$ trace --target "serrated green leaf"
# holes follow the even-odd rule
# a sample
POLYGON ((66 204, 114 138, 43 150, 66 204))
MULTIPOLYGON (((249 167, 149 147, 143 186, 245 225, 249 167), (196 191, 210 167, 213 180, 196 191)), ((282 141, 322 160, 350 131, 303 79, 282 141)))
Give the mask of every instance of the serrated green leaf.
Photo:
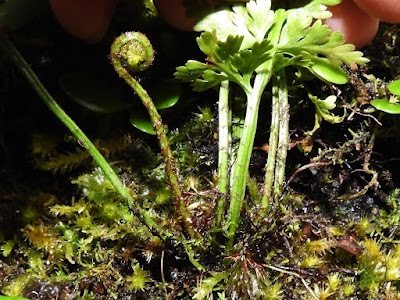
POLYGON ((256 42, 261 43, 272 26, 275 18, 274 12, 270 10, 271 4, 270 0, 251 0, 246 5, 242 4, 234 5, 231 10, 229 7, 210 14, 198 23, 193 29, 197 31, 209 31, 215 28, 218 40, 225 41, 229 35, 235 34, 239 36, 243 36, 243 42, 240 49, 245 49, 251 47, 256 42))
POLYGON ((289 11, 280 10, 276 14, 270 10, 270 0, 251 0, 245 5, 241 4, 233 6, 230 11, 229 7, 210 14, 197 25, 195 30, 204 31, 197 40, 199 47, 208 57, 209 64, 193 63, 185 65, 186 69, 179 67, 175 75, 177 79, 193 82, 195 90, 200 91, 215 86, 225 79, 239 84, 247 93, 251 90, 251 79, 257 71, 265 71, 262 67, 270 58, 274 57, 272 70, 276 71, 287 66, 294 65, 307 68, 316 76, 325 81, 340 84, 347 82, 347 76, 340 66, 344 63, 350 66, 352 63, 363 64, 369 61, 360 51, 354 51, 354 45, 344 44, 343 34, 336 32, 331 32, 328 26, 314 18, 328 18, 331 14, 325 5, 337 5, 340 0, 314 0, 303 7, 287 10, 289 11), (279 41, 273 43, 268 40, 268 33, 275 23, 284 24, 280 34, 279 41), (235 32, 238 36, 232 36, 231 32, 235 32))
POLYGON ((177 67, 175 72, 174 75, 176 79, 186 82, 192 82, 200 77, 201 77, 202 73, 209 68, 206 64, 197 61, 191 60, 190 60, 183 66, 177 67))
POLYGON ((282 31, 282 35, 278 47, 278 52, 285 53, 294 56, 302 55, 305 57, 326 57, 332 65, 341 66, 344 62, 347 66, 356 63, 361 65, 370 61, 363 56, 362 52, 358 51, 354 51, 354 45, 344 43, 343 35, 339 31, 331 32, 327 25, 323 25, 321 20, 317 20, 311 25, 313 18, 306 13, 303 13, 305 9, 297 9, 289 11, 287 21, 282 31))
POLYGON ((221 72, 216 72, 220 69, 216 66, 208 65, 195 61, 189 61, 185 66, 177 67, 174 75, 176 79, 181 80, 185 82, 192 82, 192 84, 194 91, 203 91, 216 85, 217 85, 224 80, 228 79, 227 75, 222 74, 221 72), (197 65, 199 69, 195 69, 197 65))
POLYGON ((333 6, 338 4, 342 1, 340 0, 316 0, 312 1, 304 7, 304 9, 312 18, 317 19, 325 19, 330 18, 332 14, 328 11, 326 6, 333 6))
POLYGON ((386 99, 374 99, 369 103, 377 109, 384 112, 391 114, 400 114, 400 104, 396 103, 391 103, 386 99))
POLYGON ((229 35, 231 36, 228 36, 226 41, 217 43, 217 48, 216 46, 215 52, 219 59, 222 61, 229 59, 230 59, 230 57, 236 54, 241 48, 241 47, 243 40, 243 36, 235 36, 229 35))
POLYGON ((219 60, 219 58, 215 53, 217 48, 218 38, 217 38, 215 30, 212 32, 207 31, 201 34, 201 36, 196 39, 197 43, 199 47, 202 52, 209 56, 209 60, 210 58, 213 62, 219 60))
POLYGON ((220 84, 222 81, 227 80, 227 76, 225 75, 219 74, 211 70, 207 70, 203 72, 203 74, 202 79, 199 79, 193 82, 192 86, 194 91, 203 91, 220 84))
MULTIPOLYGON (((284 68, 288 66, 295 65, 299 67, 305 68, 309 67, 312 63, 310 59, 305 59, 301 56, 291 57, 284 56, 284 55, 280 53, 276 53, 274 57, 274 69, 273 67, 274 72, 278 71, 279 69, 284 68)), ((313 75, 312 79, 316 78, 313 75)))
POLYGON ((255 69, 272 57, 268 52, 273 48, 269 41, 265 40, 260 43, 254 43, 250 49, 244 49, 240 50, 243 39, 243 36, 229 36, 223 41, 218 40, 215 30, 211 32, 204 32, 197 40, 199 47, 208 57, 210 64, 205 64, 195 61, 188 61, 184 67, 177 67, 175 74, 175 78, 188 82, 193 82, 194 91, 203 91, 216 85, 225 80, 229 80, 242 86, 245 90, 249 88, 251 76, 255 69))
POLYGON ((246 49, 242 50, 232 57, 231 60, 232 65, 237 69, 243 74, 252 74, 257 68, 259 66, 271 58, 271 56, 269 52, 273 47, 269 41, 266 39, 260 43, 256 42, 250 49, 246 49))

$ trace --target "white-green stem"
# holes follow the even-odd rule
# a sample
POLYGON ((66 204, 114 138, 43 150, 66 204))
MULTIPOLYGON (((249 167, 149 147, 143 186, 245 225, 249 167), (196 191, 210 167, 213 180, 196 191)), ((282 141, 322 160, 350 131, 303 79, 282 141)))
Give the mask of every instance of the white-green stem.
POLYGON ((264 214, 269 205, 269 204, 281 194, 284 179, 286 159, 289 140, 289 110, 287 84, 285 74, 285 70, 281 68, 273 78, 272 114, 271 129, 269 141, 268 158, 266 166, 266 171, 264 183, 264 193, 262 201, 262 207, 264 214))
POLYGON ((253 91, 247 94, 247 107, 243 130, 236 159, 231 172, 231 197, 230 206, 228 212, 228 229, 227 233, 228 239, 226 246, 229 250, 233 245, 235 232, 239 222, 241 210, 245 194, 246 182, 247 175, 255 136, 258 117, 259 106, 262 93, 270 78, 269 73, 263 73, 256 76, 253 91))
MULTIPOLYGON (((229 186, 229 158, 231 150, 231 111, 229 105, 229 81, 225 81, 221 83, 220 90, 218 107, 219 115, 218 113, 219 118, 218 145, 219 149, 218 154, 218 189, 221 194, 227 194, 229 186)), ((218 200, 217 204, 215 224, 218 227, 220 227, 225 204, 227 198, 221 195, 218 200)))
MULTIPOLYGON (((255 76, 253 89, 246 91, 247 101, 247 106, 245 119, 236 159, 231 172, 231 195, 230 206, 228 211, 227 230, 226 234, 228 239, 225 245, 227 249, 231 249, 234 243, 235 233, 240 221, 240 215, 244 200, 246 185, 246 179, 253 147, 257 124, 259 107, 262 94, 272 75, 273 67, 273 59, 271 59, 257 69, 257 75, 255 76)), ((278 43, 283 23, 286 18, 284 10, 277 10, 275 14, 276 22, 268 36, 269 40, 275 45, 278 43)), ((272 56, 275 54, 276 48, 270 51, 272 56)))
POLYGON ((279 138, 276 158, 275 167, 274 194, 274 198, 276 199, 281 196, 284 179, 287 153, 289 145, 289 111, 288 94, 286 78, 284 68, 278 71, 276 76, 279 93, 279 138))
POLYGON ((280 104, 279 97, 279 89, 275 81, 272 88, 272 114, 271 121, 269 142, 268 149, 268 157, 266 166, 266 170, 264 184, 264 191, 262 201, 262 208, 264 209, 268 207, 270 202, 273 197, 273 190, 275 174, 275 167, 276 153, 278 148, 279 132, 279 108, 280 104))

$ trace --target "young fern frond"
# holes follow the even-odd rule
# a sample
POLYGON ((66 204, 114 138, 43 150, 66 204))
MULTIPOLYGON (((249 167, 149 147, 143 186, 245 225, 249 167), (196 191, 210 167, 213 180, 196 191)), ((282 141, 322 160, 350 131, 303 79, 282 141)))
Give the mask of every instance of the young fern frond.
POLYGON ((165 168, 168 178, 168 183, 174 199, 174 203, 176 211, 190 236, 200 238, 200 234, 192 228, 192 218, 187 207, 185 198, 183 194, 183 189, 167 135, 167 128, 163 123, 161 117, 156 108, 151 98, 139 83, 130 73, 147 69, 152 63, 154 56, 154 51, 150 42, 144 34, 137 32, 128 32, 116 38, 111 47, 110 58, 115 70, 118 74, 136 93, 139 96, 148 112, 161 149, 161 152, 165 162, 165 168))
POLYGON ((230 176, 231 201, 226 224, 227 248, 232 247, 234 234, 238 225, 243 201, 245 197, 246 179, 257 125, 258 111, 263 91, 276 71, 279 79, 274 83, 274 87, 279 86, 278 98, 273 106, 273 114, 276 122, 272 124, 270 142, 274 146, 274 153, 269 153, 265 185, 266 189, 261 208, 265 210, 271 201, 279 197, 282 190, 288 143, 288 129, 289 111, 287 101, 287 89, 284 68, 292 65, 306 68, 317 77, 326 82, 341 84, 347 82, 347 76, 340 67, 344 63, 348 65, 354 63, 363 64, 369 61, 359 52, 354 50, 354 45, 344 45, 343 36, 337 32, 331 33, 327 25, 322 25, 321 19, 329 18, 331 14, 325 5, 337 5, 341 0, 314 0, 302 8, 271 10, 271 0, 251 0, 245 4, 234 5, 232 9, 226 8, 207 16, 195 26, 195 30, 204 31, 197 40, 199 47, 208 57, 208 64, 190 60, 185 66, 176 68, 175 78, 188 82, 192 82, 193 90, 201 91, 217 85, 227 80, 238 84, 244 91, 247 97, 247 109, 236 157, 230 176))

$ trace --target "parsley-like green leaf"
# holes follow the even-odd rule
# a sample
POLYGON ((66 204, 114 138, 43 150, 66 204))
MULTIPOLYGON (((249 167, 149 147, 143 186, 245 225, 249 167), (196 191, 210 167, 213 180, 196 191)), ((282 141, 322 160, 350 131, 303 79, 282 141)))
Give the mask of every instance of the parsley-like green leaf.
POLYGON ((178 67, 177 71, 174 75, 178 79, 189 82, 193 82, 192 87, 197 91, 202 91, 216 85, 225 80, 229 80, 238 84, 245 90, 251 89, 250 82, 254 72, 259 66, 271 58, 269 51, 273 48, 267 38, 260 43, 256 42, 248 49, 244 49, 240 50, 243 40, 243 36, 228 36, 225 41, 219 41, 215 30, 212 32, 204 32, 197 40, 199 47, 208 57, 209 65, 195 61, 190 61, 183 67, 178 67))
POLYGON ((326 19, 331 17, 332 13, 328 11, 326 6, 333 6, 338 4, 342 1, 340 0, 313 0, 308 4, 303 7, 303 12, 310 16, 314 19, 326 19))
POLYGON ((243 74, 250 74, 254 72, 258 66, 262 64, 271 58, 269 51, 273 48, 270 42, 266 39, 260 43, 256 42, 250 49, 244 49, 239 52, 231 58, 231 63, 243 74))
POLYGON ((350 44, 344 44, 343 36, 339 31, 331 32, 327 25, 323 25, 321 20, 317 20, 310 26, 313 20, 308 16, 301 15, 302 9, 297 9, 289 12, 287 18, 287 22, 283 28, 281 38, 278 46, 279 48, 278 52, 282 52, 294 56, 300 55, 306 58, 322 56, 326 57, 332 65, 340 67, 343 63, 349 65, 353 63, 364 64, 370 60, 362 56, 362 52, 354 51, 355 47, 350 44))
POLYGON ((204 31, 197 40, 199 47, 207 56, 207 64, 193 61, 189 61, 184 67, 177 67, 176 78, 192 83, 194 90, 201 91, 214 86, 225 80, 237 83, 244 89, 246 93, 251 91, 251 78, 258 72, 264 71, 262 67, 269 60, 273 59, 272 70, 276 71, 290 65, 295 65, 309 69, 317 77, 325 81, 341 84, 347 81, 346 75, 340 67, 343 63, 349 65, 353 63, 363 64, 369 61, 363 56, 362 52, 354 51, 354 45, 344 44, 343 34, 336 32, 331 32, 327 25, 323 25, 321 19, 331 17, 326 5, 337 5, 341 0, 314 0, 303 7, 285 11, 281 9, 275 13, 271 9, 271 0, 251 0, 245 5, 241 4, 226 8, 208 15, 195 26, 195 30, 204 31), (283 23, 283 27, 279 34, 279 39, 269 39, 271 34, 275 34, 273 28, 279 28, 283 23))
POLYGON ((223 81, 228 79, 227 76, 218 72, 218 67, 211 65, 206 64, 193 60, 189 60, 185 65, 177 68, 174 74, 175 78, 182 81, 187 82, 192 82, 193 89, 196 91, 203 91, 208 89, 219 84, 223 81))
POLYGON ((222 41, 227 39, 227 37, 233 33, 243 37, 243 42, 240 49, 246 49, 251 47, 256 42, 261 43, 272 26, 275 19, 274 12, 270 10, 271 6, 270 0, 257 0, 248 2, 245 6, 241 5, 237 5, 232 8, 232 11, 229 6, 217 12, 211 14, 207 16, 197 24, 194 28, 197 31, 207 31, 211 28, 216 30, 218 39, 222 41))

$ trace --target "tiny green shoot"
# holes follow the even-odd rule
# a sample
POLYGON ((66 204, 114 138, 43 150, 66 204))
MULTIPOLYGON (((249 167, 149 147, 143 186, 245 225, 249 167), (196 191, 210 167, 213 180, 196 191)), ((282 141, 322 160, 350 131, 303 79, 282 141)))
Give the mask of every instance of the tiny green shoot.
POLYGON ((391 114, 400 114, 400 104, 399 100, 400 92, 400 80, 397 80, 393 81, 387 85, 388 90, 393 94, 388 98, 390 99, 375 99, 370 102, 371 105, 377 109, 384 112, 391 114))

